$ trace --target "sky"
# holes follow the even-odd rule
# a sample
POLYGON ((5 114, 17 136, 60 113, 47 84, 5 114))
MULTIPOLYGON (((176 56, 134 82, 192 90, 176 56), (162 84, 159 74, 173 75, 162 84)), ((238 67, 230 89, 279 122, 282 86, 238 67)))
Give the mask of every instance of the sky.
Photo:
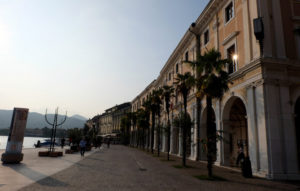
POLYGON ((192 22, 197 19, 209 0, 25 0, 0 0, 0 109, 12 109, 16 107, 28 108, 32 112, 45 113, 46 107, 51 114, 58 106, 60 113, 68 112, 68 117, 77 114, 89 118, 102 113, 107 109, 116 105, 132 101, 149 84, 158 76, 160 71, 192 22))

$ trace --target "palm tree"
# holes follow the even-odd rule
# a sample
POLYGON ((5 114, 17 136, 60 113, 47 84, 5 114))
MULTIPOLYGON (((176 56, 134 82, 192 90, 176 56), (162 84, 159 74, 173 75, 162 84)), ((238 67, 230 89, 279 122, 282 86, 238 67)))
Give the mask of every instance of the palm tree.
POLYGON ((137 112, 137 120, 138 132, 142 132, 140 133, 138 133, 138 142, 140 147, 141 145, 144 150, 145 141, 144 138, 145 131, 149 126, 149 120, 148 120, 149 118, 147 117, 147 113, 145 109, 139 109, 137 112))
POLYGON ((136 142, 136 124, 137 120, 136 116, 136 112, 129 112, 128 115, 129 118, 133 127, 133 130, 131 134, 131 143, 129 143, 133 146, 135 146, 136 142))
POLYGON ((158 89, 153 91, 152 100, 155 107, 156 112, 155 112, 158 118, 157 127, 156 126, 157 136, 157 154, 159 157, 160 153, 160 142, 161 126, 160 121, 161 113, 161 109, 162 99, 161 101, 162 89, 160 88, 158 89))
POLYGON ((206 96, 207 112, 207 162, 208 173, 209 177, 212 177, 212 172, 213 158, 216 152, 215 146, 216 142, 216 134, 214 126, 213 118, 212 99, 215 98, 220 99, 228 89, 228 80, 229 76, 228 72, 224 70, 226 67, 231 61, 227 59, 221 59, 221 54, 217 50, 211 49, 202 56, 199 57, 199 62, 197 67, 198 73, 202 74, 197 81, 197 86, 198 92, 200 96, 206 96))
POLYGON ((168 139, 167 150, 167 160, 169 160, 170 144, 170 125, 171 127, 170 122, 169 114, 170 112, 170 100, 173 95, 174 89, 172 86, 163 86, 163 89, 162 98, 164 98, 165 106, 167 114, 167 135, 168 139))
POLYGON ((124 116, 121 119, 121 125, 120 123, 121 129, 121 140, 122 144, 127 145, 129 142, 130 133, 131 121, 129 118, 128 114, 124 116))
POLYGON ((151 93, 149 100, 150 99, 151 116, 151 120, 152 122, 151 127, 152 125, 151 130, 151 152, 153 155, 154 151, 154 136, 155 122, 155 118, 157 111, 157 100, 159 97, 157 95, 157 91, 155 90, 154 89, 151 93))
MULTIPOLYGON (((182 75, 177 73, 177 77, 175 79, 176 81, 174 82, 176 86, 176 91, 180 94, 181 94, 183 98, 184 110, 184 119, 188 115, 187 112, 187 99, 190 92, 190 91, 194 85, 195 81, 193 77, 190 72, 188 72, 182 75)), ((182 160, 183 158, 182 165, 185 166, 186 166, 186 148, 187 130, 188 128, 186 123, 185 122, 182 128, 181 126, 183 134, 182 139, 183 137, 182 145, 183 151, 183 155, 182 160)), ((183 120, 185 121, 187 120, 183 120)))
POLYGON ((146 128, 147 134, 146 132, 147 136, 147 150, 149 149, 150 143, 150 126, 149 128, 150 124, 149 124, 151 109, 151 101, 148 97, 148 99, 146 99, 144 103, 142 105, 144 108, 146 116, 146 119, 148 123, 147 124, 148 126, 146 128))

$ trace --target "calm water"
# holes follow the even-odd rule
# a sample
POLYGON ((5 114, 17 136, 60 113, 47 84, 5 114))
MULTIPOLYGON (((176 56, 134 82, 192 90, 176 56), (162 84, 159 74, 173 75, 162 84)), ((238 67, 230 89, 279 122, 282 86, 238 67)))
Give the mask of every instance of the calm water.
MULTIPOLYGON (((34 137, 24 137, 23 148, 34 148, 34 145, 39 139, 42 143, 45 139, 49 139, 50 138, 34 137)), ((0 136, 0 149, 6 149, 6 147, 8 136, 0 136)))

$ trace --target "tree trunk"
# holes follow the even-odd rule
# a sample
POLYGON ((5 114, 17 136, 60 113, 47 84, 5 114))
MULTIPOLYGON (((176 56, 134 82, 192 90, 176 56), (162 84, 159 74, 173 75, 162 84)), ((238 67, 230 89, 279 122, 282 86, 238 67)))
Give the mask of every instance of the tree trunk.
POLYGON ((213 142, 214 144, 215 140, 213 140, 215 136, 212 134, 214 134, 212 118, 213 111, 212 110, 212 98, 209 96, 208 95, 206 99, 207 105, 207 160, 208 176, 211 177, 212 177, 212 173, 213 157, 214 151, 213 146, 213 142))
POLYGON ((158 158, 160 155, 160 136, 161 132, 159 131, 161 131, 160 122, 160 111, 158 114, 158 121, 157 136, 157 144, 158 158))
POLYGON ((154 144, 154 135, 155 121, 155 114, 156 113, 152 112, 152 121, 151 136, 151 152, 153 155, 154 152, 154 148, 153 150, 154 144))
POLYGON ((200 141, 200 136, 201 138, 200 132, 201 114, 201 99, 197 97, 196 100, 196 108, 197 106, 196 116, 197 132, 196 138, 197 144, 197 153, 196 160, 200 160, 201 158, 201 151, 200 146, 201 148, 200 141))
POLYGON ((145 147, 145 129, 143 126, 142 133, 142 148, 144 151, 145 147))
POLYGON ((182 143, 183 151, 183 157, 182 155, 183 162, 182 160, 183 164, 182 164, 185 168, 186 164, 186 138, 187 130, 186 132, 187 128, 186 119, 185 119, 187 115, 187 96, 184 96, 184 122, 182 130, 183 128, 183 137, 182 135, 183 139, 182 143))
POLYGON ((170 154, 170 125, 169 112, 167 114, 168 119, 166 120, 168 120, 167 123, 167 134, 168 138, 167 149, 167 159, 169 162, 170 156, 169 152, 170 154))
MULTIPOLYGON (((201 125, 200 127, 201 119, 201 100, 198 96, 196 99, 196 104, 197 110, 196 117, 197 135, 196 134, 197 140, 197 153, 196 160, 200 160, 201 158, 201 149, 200 140, 201 134, 200 136, 200 131, 201 125)), ((196 34, 196 59, 199 64, 199 59, 201 55, 201 50, 200 52, 201 46, 200 48, 201 44, 200 39, 201 41, 201 39, 199 34, 196 34)), ((196 78, 200 80, 201 74, 199 71, 200 70, 196 70, 196 78)))

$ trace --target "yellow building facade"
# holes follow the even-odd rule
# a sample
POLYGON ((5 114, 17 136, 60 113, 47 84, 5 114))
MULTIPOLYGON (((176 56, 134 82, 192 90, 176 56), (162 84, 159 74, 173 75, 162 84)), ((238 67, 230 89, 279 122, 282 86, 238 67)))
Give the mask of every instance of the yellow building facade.
MULTIPOLYGON (((250 157, 252 170, 255 175, 275 179, 300 179, 300 62, 300 37, 293 31, 300 26, 300 0, 211 0, 195 22, 195 27, 189 28, 160 72, 159 76, 132 101, 132 111, 137 111, 153 90, 166 85, 173 86, 177 73, 183 74, 187 72, 195 73, 191 67, 182 61, 186 60, 195 61, 196 57, 196 35, 200 35, 200 49, 202 56, 207 51, 213 48, 219 51, 223 58, 234 58, 233 64, 227 66, 230 76, 229 89, 221 99, 213 99, 214 116, 216 129, 225 132, 223 136, 226 141, 217 142, 217 154, 215 164, 224 166, 235 167, 239 148, 242 147, 246 155, 250 157), (263 37, 260 42, 255 34, 260 31, 263 37), (261 32, 259 23, 263 25, 261 32)), ((202 138, 206 138, 206 104, 204 98, 201 102, 202 109, 200 115, 200 129, 196 129, 196 123, 190 133, 191 138, 189 144, 188 155, 191 160, 205 160, 207 156, 198 149, 197 133, 202 138)), ((171 127, 171 153, 180 156, 182 152, 180 130, 171 127)), ((196 121, 196 101, 194 88, 188 98, 188 111, 193 121, 196 121)), ((181 96, 177 95, 172 100, 171 121, 183 109, 181 96)), ((166 140, 166 134, 161 139, 163 151, 167 151, 166 140)), ((167 115, 165 109, 161 116, 162 123, 166 125, 167 115)))

